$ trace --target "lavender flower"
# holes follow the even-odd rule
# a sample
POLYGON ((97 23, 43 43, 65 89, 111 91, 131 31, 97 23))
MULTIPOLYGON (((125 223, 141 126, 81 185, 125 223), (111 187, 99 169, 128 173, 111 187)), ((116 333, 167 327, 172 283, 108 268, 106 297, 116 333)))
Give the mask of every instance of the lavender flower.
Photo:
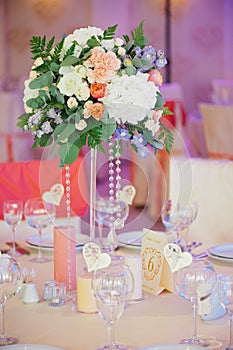
POLYGON ((60 115, 60 114, 61 113, 59 109, 58 112, 54 109, 49 109, 49 110, 46 115, 48 119, 49 118, 55 119, 54 120, 55 124, 61 124, 63 121, 60 115))
POLYGON ((145 65, 139 68, 138 67, 138 71, 145 72, 149 70, 155 66, 156 61, 157 57, 157 53, 155 49, 151 46, 147 46, 143 49, 139 48, 141 47, 136 47, 134 50, 136 54, 136 56, 134 56, 140 60, 144 60, 148 61, 148 64, 145 65))
POLYGON ((47 121, 43 123, 41 127, 41 129, 45 134, 49 134, 49 133, 53 132, 53 128, 51 126, 49 121, 47 121))
POLYGON ((149 150, 144 146, 139 147, 137 150, 137 154, 138 152, 139 157, 144 158, 146 158, 148 156, 149 152, 149 150))

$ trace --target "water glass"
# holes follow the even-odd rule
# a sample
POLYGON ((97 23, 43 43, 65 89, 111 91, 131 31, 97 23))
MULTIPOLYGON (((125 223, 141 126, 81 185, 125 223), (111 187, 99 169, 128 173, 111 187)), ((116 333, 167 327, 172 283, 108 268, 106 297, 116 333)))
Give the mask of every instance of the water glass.
POLYGON ((66 284, 62 282, 52 281, 50 282, 48 282, 46 286, 46 296, 47 302, 49 306, 60 306, 64 305, 65 301, 66 293, 66 284))

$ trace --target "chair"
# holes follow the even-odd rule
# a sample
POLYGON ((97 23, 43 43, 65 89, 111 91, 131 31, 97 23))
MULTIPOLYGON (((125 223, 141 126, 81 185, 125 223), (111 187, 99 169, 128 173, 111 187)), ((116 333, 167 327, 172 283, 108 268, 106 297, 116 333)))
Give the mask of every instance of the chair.
POLYGON ((233 189, 232 185, 233 181, 233 161, 229 160, 194 158, 180 158, 176 157, 171 161, 170 168, 169 197, 173 200, 182 202, 188 204, 193 200, 197 201, 198 205, 198 213, 197 217, 190 227, 189 236, 190 241, 194 240, 210 244, 232 243, 233 221, 232 215, 233 189))
MULTIPOLYGON (((3 219, 2 207, 5 200, 21 199, 25 203, 28 198, 41 196, 45 192, 49 191, 52 186, 57 183, 62 184, 65 188, 65 169, 60 169, 57 160, 31 160, 33 161, 11 162, 6 162, 0 163, 0 218, 3 219)), ((86 175, 83 163, 83 158, 80 156, 71 166, 70 174, 71 182, 71 215, 83 216, 88 208, 86 175)), ((65 196, 63 196, 59 206, 55 208, 57 217, 66 217, 66 205, 65 196)))
POLYGON ((207 103, 199 103, 198 106, 203 119, 204 131, 206 142, 208 157, 210 158, 221 159, 219 158, 233 159, 233 140, 232 136, 233 124, 233 105, 226 106, 222 105, 215 105, 207 103))
POLYGON ((215 79, 211 82, 212 94, 212 102, 215 104, 222 104, 224 105, 233 104, 233 80, 219 79, 215 79))

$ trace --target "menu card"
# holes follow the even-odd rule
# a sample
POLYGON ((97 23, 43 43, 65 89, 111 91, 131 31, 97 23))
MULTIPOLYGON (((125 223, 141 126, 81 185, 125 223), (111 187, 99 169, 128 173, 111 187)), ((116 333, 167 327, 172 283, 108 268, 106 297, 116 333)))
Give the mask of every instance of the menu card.
POLYGON ((164 289, 174 292, 172 272, 164 255, 164 248, 168 243, 167 236, 163 233, 158 231, 154 231, 147 229, 143 229, 142 248, 141 254, 142 256, 142 271, 143 275, 142 280, 142 287, 144 292, 156 295, 160 294, 164 289))

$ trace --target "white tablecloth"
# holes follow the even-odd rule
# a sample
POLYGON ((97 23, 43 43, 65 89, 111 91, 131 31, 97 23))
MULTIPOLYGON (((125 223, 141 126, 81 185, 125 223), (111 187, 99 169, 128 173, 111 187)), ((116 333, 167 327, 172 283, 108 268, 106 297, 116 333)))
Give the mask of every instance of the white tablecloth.
MULTIPOLYGON (((105 343, 107 340, 106 324, 98 314, 89 315, 76 312, 72 310, 71 304, 67 304, 61 307, 49 307, 45 301, 42 301, 37 304, 23 304, 19 297, 15 297, 8 301, 6 307, 6 321, 5 326, 7 334, 18 337, 21 343, 49 344, 48 345, 58 346, 67 350, 94 350, 105 343)), ((142 347, 147 345, 163 343, 178 343, 182 338, 191 336, 192 330, 192 311, 191 304, 177 295, 165 291, 159 296, 146 295, 143 302, 128 305, 123 315, 116 323, 116 342, 129 344, 136 347, 142 347)), ((203 321, 198 317, 198 331, 199 333, 226 339, 228 336, 228 319, 225 315, 224 317, 213 321, 203 321)), ((49 279, 53 278, 53 262, 41 264, 30 263, 28 255, 19 258, 21 265, 34 267, 37 271, 36 284, 40 297, 42 297, 44 282, 49 279)), ((17 241, 23 241, 30 234, 35 231, 23 223, 18 228, 17 237, 17 241)), ((5 223, 1 222, 1 241, 4 242, 9 238, 9 231, 5 223)), ((232 273, 232 265, 225 265, 219 263, 215 265, 218 272, 232 273)), ((129 254, 133 253, 140 254, 139 250, 132 250, 125 248, 120 248, 116 254, 129 254)), ((83 262, 82 254, 77 253, 77 266, 79 270, 83 262)), ((53 251, 45 253, 53 257, 53 251)), ((30 251, 37 253, 35 249, 30 251)))

